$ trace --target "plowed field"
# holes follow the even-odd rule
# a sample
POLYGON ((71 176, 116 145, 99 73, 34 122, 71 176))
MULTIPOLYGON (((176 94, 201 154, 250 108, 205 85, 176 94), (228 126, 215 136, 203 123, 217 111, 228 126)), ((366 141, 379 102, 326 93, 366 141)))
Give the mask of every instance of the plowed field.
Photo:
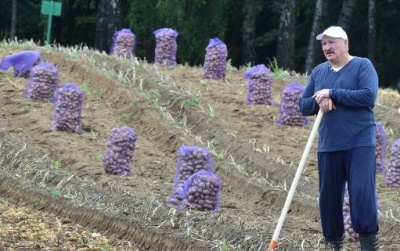
MULTIPOLYGON (((48 231, 58 231, 45 240, 36 239, 30 241, 23 236, 14 237, 22 223, 15 225, 9 235, 0 235, 0 250, 266 250, 270 241, 312 127, 278 125, 280 94, 284 86, 294 81, 305 85, 306 76, 281 71, 276 73, 273 87, 275 106, 246 105, 247 81, 242 77, 245 70, 228 67, 226 80, 206 80, 202 78, 202 68, 178 65, 174 68, 157 67, 144 61, 122 59, 85 48, 39 47, 31 43, 0 44, 0 57, 27 49, 41 50, 43 59, 56 65, 60 71, 61 85, 71 82, 79 85, 85 94, 83 113, 83 133, 51 131, 54 104, 22 97, 28 79, 13 77, 12 70, 0 74, 0 195, 4 200, 16 205, 15 210, 24 204, 28 209, 22 211, 44 223, 61 221, 58 228, 48 227, 48 231), (208 212, 184 209, 166 203, 172 191, 179 148, 183 145, 203 147, 212 153, 216 173, 223 182, 219 210, 208 212), (108 136, 114 127, 130 126, 138 135, 131 176, 107 175, 102 160, 108 136), (68 219, 65 224, 79 224, 74 229, 83 229, 78 238, 91 242, 68 243, 62 219, 68 219), (18 247, 17 243, 34 243, 29 249, 18 247), (96 243, 99 236, 104 238, 102 242, 96 243)), ((314 143, 280 235, 278 250, 324 250, 318 212, 318 184, 314 143)), ((380 219, 381 250, 400 250, 398 234, 400 227, 400 205, 399 188, 386 186, 383 174, 377 176, 380 219)), ((398 109, 400 105, 398 94, 390 90, 380 90, 376 112, 377 120, 383 124, 387 132, 387 162, 390 157, 390 146, 399 136, 400 115, 398 109)), ((2 219, 0 229, 12 226, 6 219, 13 213, 5 209, 0 211, 2 219)), ((346 250, 358 250, 358 244, 347 237, 346 250)), ((23 231, 36 232, 35 228, 29 225, 23 231)))

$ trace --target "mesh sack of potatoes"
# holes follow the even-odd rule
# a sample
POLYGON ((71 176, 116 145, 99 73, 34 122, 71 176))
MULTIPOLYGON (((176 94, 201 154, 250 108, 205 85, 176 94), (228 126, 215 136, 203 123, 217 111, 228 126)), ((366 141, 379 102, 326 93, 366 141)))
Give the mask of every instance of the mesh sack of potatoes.
POLYGON ((155 36, 156 41, 155 54, 155 64, 159 66, 168 66, 173 67, 177 65, 176 60, 177 44, 176 39, 178 35, 177 31, 170 28, 162 28, 154 31, 153 33, 155 36))
POLYGON ((244 78, 248 79, 247 101, 246 101, 248 105, 259 105, 257 104, 266 105, 273 105, 273 74, 264 64, 260 64, 252 67, 247 70, 244 74, 244 78))
POLYGON ((112 43, 111 50, 110 54, 120 56, 120 57, 131 58, 135 56, 136 38, 134 34, 130 29, 126 28, 124 28, 114 33, 112 40, 112 43))
POLYGON ((207 150, 203 148, 194 146, 188 146, 182 145, 178 151, 178 158, 176 166, 176 173, 174 179, 174 183, 172 192, 167 202, 177 205, 183 200, 182 193, 183 185, 186 180, 193 174, 199 171, 204 170, 211 172, 214 172, 214 162, 211 153, 207 150))
POLYGON ((346 185, 345 198, 344 196, 343 209, 343 214, 344 222, 345 234, 350 237, 354 239, 354 240, 358 240, 358 235, 354 230, 352 226, 352 223, 350 213, 350 207, 348 191, 347 187, 346 185))
MULTIPOLYGON (((352 223, 350 211, 350 202, 347 184, 346 184, 344 201, 343 202, 343 214, 344 222, 345 234, 353 239, 353 240, 358 241, 359 236, 358 233, 355 232, 352 226, 352 223)), ((377 200, 378 198, 378 194, 377 189, 375 193, 376 198, 377 200)), ((379 205, 378 200, 377 201, 377 208, 379 208, 379 205)))
POLYGON ((181 209, 186 208, 192 208, 203 211, 210 210, 218 210, 220 202, 220 196, 219 196, 222 186, 222 182, 219 176, 211 172, 205 170, 201 170, 193 174, 184 182, 182 192, 182 197, 184 198, 180 207, 181 209))
POLYGON ((385 175, 386 184, 389 186, 400 186, 400 139, 398 139, 392 144, 391 149, 391 151, 389 160, 385 175))
POLYGON ((123 126, 125 127, 113 128, 107 141, 106 148, 105 152, 102 159, 105 168, 105 172, 108 174, 126 176, 131 174, 132 161, 134 154, 137 138, 135 131, 131 127, 123 126))
POLYGON ((29 80, 23 95, 25 98, 42 100, 43 101, 47 101, 54 102, 55 97, 55 93, 59 86, 60 81, 59 74, 59 69, 53 64, 46 62, 41 62, 41 63, 33 67, 30 74, 29 80))
POLYGON ((380 173, 384 173, 385 171, 386 149, 387 145, 387 137, 386 132, 382 124, 378 122, 376 122, 376 164, 377 172, 380 173))
POLYGON ((0 61, 0 71, 5 71, 11 67, 13 67, 14 76, 22 77, 24 78, 28 78, 30 74, 31 68, 39 64, 41 59, 41 53, 40 51, 30 50, 24 50, 24 51, 6 56, 0 61))
POLYGON ((217 80, 225 78, 226 74, 227 64, 227 60, 228 52, 226 44, 218 38, 211 38, 208 45, 206 48, 206 52, 204 64, 203 69, 203 78, 210 79, 215 79, 217 80))
POLYGON ((284 87, 281 94, 281 102, 279 110, 279 118, 276 120, 277 124, 286 125, 303 126, 307 126, 311 123, 308 117, 302 115, 298 103, 300 98, 305 88, 301 85, 296 82, 292 82, 284 87))
POLYGON ((81 115, 85 97, 83 92, 76 84, 72 83, 67 83, 66 85, 60 88, 56 91, 54 107, 53 118, 52 130, 59 131, 66 131, 82 133, 82 117, 81 115))

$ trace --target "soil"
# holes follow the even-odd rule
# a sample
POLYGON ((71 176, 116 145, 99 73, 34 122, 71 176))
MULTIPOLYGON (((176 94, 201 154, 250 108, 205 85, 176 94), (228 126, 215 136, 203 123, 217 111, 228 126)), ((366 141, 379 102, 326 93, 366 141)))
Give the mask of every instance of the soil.
MULTIPOLYGON (((9 229, 9 235, 0 235, 0 249, 5 250, 267 250, 312 127, 313 117, 310 126, 278 125, 280 96, 284 87, 291 82, 306 83, 307 76, 282 71, 275 75, 273 90, 274 105, 246 105, 247 81, 242 77, 246 68, 236 69, 229 66, 225 80, 208 80, 202 78, 202 68, 182 65, 172 68, 158 67, 141 60, 130 60, 119 58, 85 48, 40 47, 29 42, 0 44, 0 57, 27 49, 41 50, 43 59, 56 65, 60 72, 61 86, 69 82, 77 84, 85 94, 82 133, 52 131, 53 103, 23 98, 22 94, 26 87, 28 79, 13 77, 12 70, 0 74, 0 167, 0 197, 12 207, 1 208, 0 227, 9 229), (167 202, 173 188, 179 149, 182 145, 202 147, 212 153, 215 172, 223 182, 219 209, 215 211, 200 211, 190 208, 181 209, 167 202), (130 176, 109 175, 105 173, 102 158, 111 129, 122 126, 130 126, 138 136, 130 176), (21 231, 33 234, 40 221, 49 232, 47 240, 17 235, 21 231), (92 240, 91 246, 84 242, 72 244, 67 242, 66 234, 71 228, 79 229, 79 239, 92 240), (17 224, 12 224, 13 212, 24 215, 17 224), (22 249, 19 243, 30 245, 29 249, 22 249), (37 223, 28 223, 32 216, 37 223), (94 236, 102 241, 96 245, 94 236)), ((318 182, 315 145, 314 143, 280 234, 278 250, 324 250, 318 210, 318 182)), ((399 188, 386 186, 384 174, 377 174, 380 221, 381 250, 399 250, 400 205, 399 188)), ((383 124, 387 132, 386 161, 390 159, 390 147, 400 133, 398 126, 400 122, 398 94, 394 91, 381 89, 375 110, 377 120, 383 124)), ((348 237, 345 244, 347 250, 358 250, 358 243, 348 237)))

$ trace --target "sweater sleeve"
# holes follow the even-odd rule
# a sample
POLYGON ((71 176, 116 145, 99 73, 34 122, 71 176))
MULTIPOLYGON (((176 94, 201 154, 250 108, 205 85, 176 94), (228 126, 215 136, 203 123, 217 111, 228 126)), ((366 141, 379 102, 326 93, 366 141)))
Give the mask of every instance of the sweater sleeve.
POLYGON ((351 107, 373 107, 377 97, 378 87, 378 77, 375 69, 369 59, 364 59, 360 66, 358 76, 358 82, 359 89, 354 90, 342 89, 330 89, 330 96, 335 102, 351 107))
POLYGON ((312 98, 313 94, 314 96, 315 82, 313 79, 313 74, 310 75, 309 81, 302 95, 299 100, 299 104, 300 112, 305 116, 311 116, 317 114, 319 107, 314 98, 312 98))

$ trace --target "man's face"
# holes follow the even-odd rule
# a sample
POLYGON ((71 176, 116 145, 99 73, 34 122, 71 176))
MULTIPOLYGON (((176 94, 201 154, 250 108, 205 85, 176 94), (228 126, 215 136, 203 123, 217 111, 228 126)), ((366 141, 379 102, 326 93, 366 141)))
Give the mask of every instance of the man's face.
POLYGON ((348 49, 348 41, 340 38, 334 38, 326 36, 324 36, 321 41, 322 49, 325 56, 328 61, 334 62, 339 60, 346 56, 348 49))

